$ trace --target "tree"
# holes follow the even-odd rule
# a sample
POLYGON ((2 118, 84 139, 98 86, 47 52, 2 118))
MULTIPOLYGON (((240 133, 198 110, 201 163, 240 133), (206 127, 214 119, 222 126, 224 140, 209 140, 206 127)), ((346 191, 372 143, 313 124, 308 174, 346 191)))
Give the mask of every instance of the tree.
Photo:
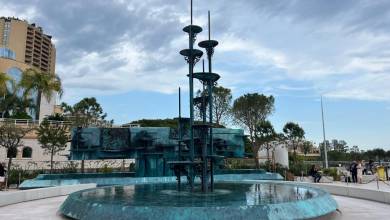
POLYGON ((302 145, 302 152, 304 153, 305 159, 306 157, 306 156, 314 147, 313 143, 309 141, 304 141, 302 145))
POLYGON ((242 125, 249 133, 249 137, 252 145, 255 162, 259 169, 260 166, 258 159, 258 153, 260 146, 256 139, 256 129, 260 122, 265 121, 269 115, 273 113, 274 109, 274 97, 256 93, 246 94, 236 99, 233 104, 232 110, 232 114, 234 118, 235 123, 242 125))
POLYGON ((37 91, 37 104, 36 102, 37 107, 35 112, 36 114, 36 119, 39 119, 41 99, 43 94, 46 100, 50 102, 54 94, 54 92, 58 93, 61 98, 63 91, 61 81, 58 75, 52 73, 48 73, 42 72, 35 68, 30 68, 25 70, 22 74, 21 80, 19 84, 24 90, 24 97, 29 97, 33 92, 37 91))
MULTIPOLYGON (((213 115, 213 122, 217 125, 225 125, 230 115, 231 109, 232 96, 231 91, 230 89, 222 87, 223 86, 218 86, 213 88, 213 110, 212 108, 213 115)), ((203 102, 202 101, 196 104, 196 116, 201 120, 203 117, 202 112, 201 110, 203 106, 203 102)), ((207 95, 207 91, 203 92, 200 90, 197 91, 197 96, 198 98, 203 96, 204 94, 206 97, 205 104, 207 109, 208 102, 207 95)), ((206 110, 206 115, 208 115, 208 110, 206 110)))
POLYGON ((270 156, 270 152, 269 152, 272 147, 271 142, 276 140, 277 136, 277 134, 274 129, 271 123, 267 120, 266 121, 262 121, 257 125, 255 133, 256 133, 256 138, 258 143, 261 147, 262 149, 266 149, 267 153, 268 169, 270 170, 271 161, 270 156))
POLYGON ((36 106, 34 103, 33 99, 29 98, 24 98, 17 96, 17 92, 10 93, 9 90, 6 95, 3 98, 0 103, 0 111, 3 117, 15 118, 22 119, 32 119, 30 118, 32 117, 27 114, 26 110, 30 110, 31 114, 35 108, 36 110, 36 106))
POLYGON ((1 72, 0 73, 0 98, 6 95, 8 91, 7 87, 7 83, 8 83, 13 80, 12 79, 8 74, 1 72))
POLYGON ((55 123, 51 124, 47 119, 44 119, 42 123, 40 125, 37 130, 37 137, 38 141, 41 145, 41 148, 44 149, 45 153, 50 154, 50 173, 52 173, 53 167, 53 157, 58 153, 64 150, 65 150, 66 146, 67 143, 70 138, 68 134, 68 127, 62 123, 55 123))
POLYGON ((304 139, 305 132, 304 131, 297 123, 289 122, 287 123, 286 123, 283 129, 283 133, 284 133, 289 143, 288 144, 292 147, 293 151, 294 164, 296 161, 296 151, 300 142, 304 139))
POLYGON ((73 125, 77 127, 81 127, 111 125, 113 124, 113 121, 109 121, 109 122, 105 120, 107 114, 103 112, 103 108, 101 106, 94 97, 89 98, 84 98, 79 102, 72 106, 62 102, 61 106, 64 112, 64 116, 70 118, 73 123, 73 125))
POLYGON ((214 122, 218 125, 225 124, 230 114, 232 98, 231 90, 227 88, 225 88, 221 86, 218 86, 213 88, 213 110, 214 122))
MULTIPOLYGON (((114 120, 108 121, 105 120, 107 114, 103 112, 103 110, 101 106, 94 97, 89 98, 84 98, 79 102, 72 106, 65 103, 60 104, 62 109, 63 109, 65 118, 69 118, 72 123, 72 126, 77 127, 84 127, 95 126, 99 127, 104 126, 112 126, 114 120)), ((84 159, 81 162, 81 172, 84 173, 84 159)))
MULTIPOLYGON (((13 157, 15 157, 17 153, 17 148, 22 145, 22 140, 26 134, 32 130, 32 128, 31 127, 19 126, 12 122, 2 121, 4 122, 0 122, 0 147, 4 147, 6 149, 8 157, 8 171, 10 171, 12 166, 12 161, 13 157)), ((6 174, 9 175, 9 172, 6 174)))

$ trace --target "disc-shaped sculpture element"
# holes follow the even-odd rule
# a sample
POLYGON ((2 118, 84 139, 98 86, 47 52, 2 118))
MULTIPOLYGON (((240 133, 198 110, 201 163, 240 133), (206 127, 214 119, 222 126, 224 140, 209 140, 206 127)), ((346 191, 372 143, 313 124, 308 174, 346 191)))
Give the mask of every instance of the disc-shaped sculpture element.
POLYGON ((189 33, 190 33, 190 28, 192 32, 192 33, 196 34, 202 32, 202 28, 200 26, 194 25, 189 25, 183 28, 183 30, 184 32, 189 33))
POLYGON ((218 41, 214 40, 204 40, 206 41, 202 41, 198 43, 198 46, 202 48, 213 48, 217 46, 218 45, 218 41))
POLYGON ((208 81, 215 82, 221 77, 216 73, 200 72, 195 72, 197 73, 193 73, 193 78, 195 78, 204 82, 210 82, 208 81))
MULTIPOLYGON (((204 53, 200 50, 196 49, 192 49, 192 54, 193 58, 200 58, 203 54, 204 53)), ((180 51, 180 53, 181 55, 186 57, 190 57, 191 53, 191 49, 184 49, 180 51)))

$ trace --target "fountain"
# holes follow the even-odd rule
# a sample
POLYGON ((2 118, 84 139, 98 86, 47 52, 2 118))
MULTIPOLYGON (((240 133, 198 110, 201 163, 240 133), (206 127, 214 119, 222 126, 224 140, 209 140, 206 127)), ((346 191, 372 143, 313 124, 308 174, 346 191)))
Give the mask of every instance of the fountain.
POLYGON ((73 130, 72 153, 72 159, 111 158, 136 158, 136 176, 140 177, 143 181, 135 181, 128 185, 122 184, 88 189, 71 194, 61 206, 60 211, 63 215, 76 219, 238 219, 309 219, 328 215, 337 209, 337 204, 327 192, 319 189, 297 184, 278 181, 260 180, 250 176, 250 171, 240 171, 245 174, 219 174, 225 172, 219 168, 224 157, 243 157, 243 130, 213 128, 212 96, 213 88, 220 76, 212 71, 212 57, 218 42, 211 39, 210 12, 208 14, 208 40, 202 41, 197 45, 206 50, 208 65, 208 71, 198 72, 194 72, 194 67, 203 55, 202 51, 193 47, 197 36, 203 29, 193 24, 191 0, 191 23, 182 30, 189 35, 189 48, 180 51, 187 61, 189 68, 189 74, 190 118, 182 118, 179 109, 178 129, 157 128, 107 129, 91 128, 73 130), (202 97, 194 97, 194 79, 200 80, 203 85, 202 97), (203 116, 201 122, 194 122, 194 104, 199 105, 203 116), (93 140, 100 140, 98 144, 92 145, 93 140), (169 177, 175 176, 175 180, 169 177), (209 109, 208 118, 206 113, 209 109))

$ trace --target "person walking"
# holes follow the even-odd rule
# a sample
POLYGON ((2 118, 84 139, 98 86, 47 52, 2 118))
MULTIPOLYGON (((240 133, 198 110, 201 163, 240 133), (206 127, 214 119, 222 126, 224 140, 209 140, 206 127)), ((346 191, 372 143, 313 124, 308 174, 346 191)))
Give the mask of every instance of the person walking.
POLYGON ((351 177, 352 175, 352 181, 353 183, 357 183, 357 162, 355 161, 354 160, 350 167, 351 177))
POLYGON ((5 185, 5 175, 6 171, 4 166, 1 162, 0 164, 0 190, 2 190, 5 185))
POLYGON ((357 182, 360 184, 362 184, 363 168, 361 160, 360 162, 359 160, 356 167, 357 173, 357 182))

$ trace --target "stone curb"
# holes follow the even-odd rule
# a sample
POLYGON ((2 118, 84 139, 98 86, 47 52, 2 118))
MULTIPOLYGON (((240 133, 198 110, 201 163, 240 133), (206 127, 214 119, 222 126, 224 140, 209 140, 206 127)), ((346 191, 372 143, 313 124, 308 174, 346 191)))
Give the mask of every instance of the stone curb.
POLYGON ((0 207, 9 205, 28 201, 54 197, 67 195, 77 191, 96 187, 96 184, 78 184, 80 185, 75 185, 61 186, 44 188, 27 190, 7 192, 0 192, 0 207))

